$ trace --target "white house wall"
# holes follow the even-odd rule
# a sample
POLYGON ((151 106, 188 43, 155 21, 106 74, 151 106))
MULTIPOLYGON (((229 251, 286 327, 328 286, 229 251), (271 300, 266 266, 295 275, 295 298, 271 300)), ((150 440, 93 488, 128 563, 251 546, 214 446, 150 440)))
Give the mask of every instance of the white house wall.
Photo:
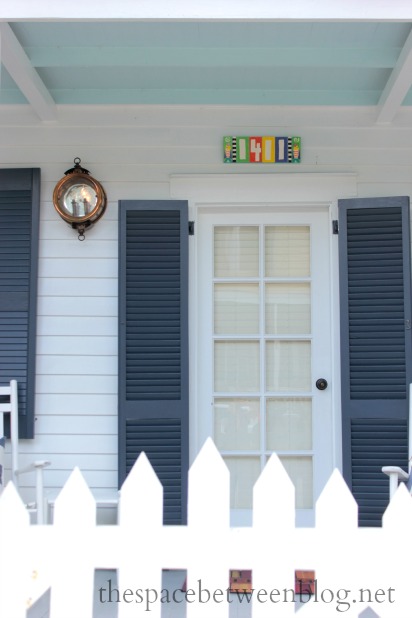
MULTIPOLYGON (((391 126, 376 126, 376 110, 368 108, 342 109, 251 107, 194 107, 58 108, 58 123, 42 124, 30 109, 23 106, 19 108, 0 108, 0 164, 2 168, 37 167, 41 169, 41 203, 35 439, 21 444, 22 464, 30 463, 34 458, 48 458, 53 464, 44 474, 47 488, 60 489, 75 464, 81 468, 89 485, 98 493, 117 488, 117 224, 119 199, 166 199, 170 197, 169 179, 172 174, 207 174, 301 172, 355 172, 358 176, 358 197, 412 194, 412 112, 402 111, 391 126), (76 157, 104 185, 108 198, 107 212, 97 226, 86 233, 86 241, 78 242, 76 232, 59 218, 52 204, 52 189, 76 157), (223 135, 297 135, 302 137, 302 162, 298 165, 238 165, 222 163, 222 139, 223 135)), ((31 479, 24 479, 27 497, 33 494, 31 479)))

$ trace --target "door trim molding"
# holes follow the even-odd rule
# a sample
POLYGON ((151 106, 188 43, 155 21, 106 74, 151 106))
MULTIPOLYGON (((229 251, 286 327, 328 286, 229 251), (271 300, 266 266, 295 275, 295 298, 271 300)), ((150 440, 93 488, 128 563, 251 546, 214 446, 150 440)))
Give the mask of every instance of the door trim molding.
MULTIPOLYGON (((332 220, 337 218, 337 207, 338 199, 357 196, 357 173, 318 173, 291 173, 253 174, 174 175, 170 177, 170 196, 174 199, 189 199, 189 218, 195 221, 201 213, 225 210, 229 212, 240 211, 251 208, 272 211, 286 208, 292 210, 329 209, 331 232, 327 241, 330 245, 331 267, 331 288, 332 328, 334 333, 339 333, 340 316, 339 301, 338 236, 332 234, 332 220)), ((201 326, 199 318, 199 287, 202 283, 197 280, 199 243, 197 234, 189 238, 189 374, 189 458, 192 463, 197 453, 198 441, 197 405, 198 347, 197 335, 201 326)), ((340 339, 335 337, 333 355, 333 404, 335 411, 333 427, 333 437, 334 467, 342 468, 341 404, 340 399, 340 339)))
POLYGON ((273 202, 293 203, 300 202, 311 204, 318 202, 335 202, 338 198, 357 197, 357 174, 351 173, 328 174, 324 173, 315 174, 309 173, 278 173, 274 174, 226 174, 196 175, 171 175, 170 180, 170 196, 174 199, 187 199, 197 204, 218 202, 238 204, 242 203, 273 202))

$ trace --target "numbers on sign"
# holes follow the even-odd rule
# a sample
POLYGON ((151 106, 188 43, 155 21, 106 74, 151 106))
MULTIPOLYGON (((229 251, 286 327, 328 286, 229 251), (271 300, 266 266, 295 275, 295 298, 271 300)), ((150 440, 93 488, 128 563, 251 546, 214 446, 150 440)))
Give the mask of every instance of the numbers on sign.
POLYGON ((269 163, 275 161, 275 138, 270 136, 262 137, 262 151, 263 149, 262 157, 262 161, 269 163))
POLYGON ((262 146, 261 142, 261 138, 250 137, 250 158, 251 162, 260 162, 261 160, 262 146))
POLYGON ((249 161, 249 138, 247 137, 238 137, 237 140, 237 162, 246 163, 250 162, 249 161))

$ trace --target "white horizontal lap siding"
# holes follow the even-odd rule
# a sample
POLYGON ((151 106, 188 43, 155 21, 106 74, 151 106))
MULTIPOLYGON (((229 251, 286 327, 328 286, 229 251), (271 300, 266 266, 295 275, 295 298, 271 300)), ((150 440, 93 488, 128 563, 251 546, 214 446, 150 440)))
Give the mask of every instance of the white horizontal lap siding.
POLYGON ((116 317, 84 317, 78 312, 82 309, 78 309, 75 316, 39 316, 38 321, 38 336, 66 336, 75 335, 106 336, 115 336, 117 323, 116 317))
MULTIPOLYGON (((87 473, 90 469, 91 465, 93 465, 93 471, 103 471, 103 472, 117 469, 117 454, 115 453, 94 454, 92 458, 88 455, 77 453, 76 458, 79 467, 82 471, 82 473, 87 473)), ((69 471, 72 457, 70 454, 59 454, 53 453, 53 470, 58 470, 69 471)), ((20 457, 20 462, 22 467, 31 465, 33 458, 33 453, 24 449, 20 457)), ((10 456, 8 453, 5 458, 6 466, 10 466, 10 456)))
POLYGON ((117 394, 97 393, 78 393, 77 388, 75 393, 71 393, 65 394, 63 398, 60 393, 41 393, 37 392, 36 399, 37 408, 45 415, 57 415, 71 417, 74 409, 77 415, 84 415, 97 416, 112 415, 117 412, 117 394))
POLYGON ((71 353, 58 356, 46 355, 39 357, 37 365, 37 375, 50 375, 50 374, 67 376, 88 375, 111 376, 116 375, 117 371, 117 358, 114 356, 99 356, 87 355, 79 356, 79 349, 74 349, 71 353))
MULTIPOLYGON (((89 299, 94 296, 95 297, 117 298, 117 274, 110 278, 78 278, 76 282, 76 295, 81 296, 88 295, 89 299)), ((59 294, 58 299, 68 298, 66 281, 58 277, 49 276, 40 278, 38 287, 39 297, 39 303, 41 298, 46 297, 50 300, 54 294, 59 294)))
POLYGON ((81 295, 56 297, 44 296, 39 296, 38 307, 38 315, 44 316, 57 315, 76 315, 81 311, 81 315, 87 316, 110 317, 116 317, 118 313, 117 300, 115 296, 106 296, 104 302, 102 302, 102 297, 88 297, 87 302, 84 302, 84 294, 81 295))
POLYGON ((78 350, 82 348, 88 350, 93 350, 95 355, 106 355, 113 356, 117 354, 117 334, 110 336, 100 336, 97 338, 92 335, 81 336, 76 334, 63 337, 58 335, 54 336, 48 334, 38 338, 37 347, 38 358, 43 355, 49 354, 62 355, 68 355, 72 354, 74 350, 78 350))
MULTIPOLYGON (((60 490, 75 465, 80 467, 91 489, 96 493, 117 490, 117 299, 118 293, 117 198, 108 200, 106 213, 97 226, 86 232, 86 238, 82 243, 77 239, 78 234, 57 215, 51 200, 52 191, 55 183, 72 164, 69 158, 64 164, 56 166, 53 148, 49 151, 48 163, 40 165, 42 172, 42 198, 39 257, 39 288, 37 310, 36 423, 36 439, 21 444, 22 462, 45 457, 51 461, 51 466, 44 471, 46 490, 60 490)), ((82 162, 107 190, 106 181, 82 154, 82 162)), ((29 495, 32 488, 28 478, 22 484, 22 491, 29 495)))
MULTIPOLYGON (((353 109, 256 106, 161 106, 87 107, 60 106, 57 124, 42 125, 23 104, 19 110, 0 106, 0 167, 41 167, 41 208, 37 350, 36 406, 36 439, 22 442, 22 464, 30 463, 33 457, 51 459, 52 465, 45 473, 47 487, 60 488, 75 464, 84 470, 87 480, 96 492, 115 487, 117 475, 117 391, 118 199, 170 199, 169 179, 172 174, 248 174, 353 172, 357 174, 358 196, 412 195, 412 110, 402 109, 390 126, 376 126, 376 109, 366 107, 353 109), (104 186, 108 199, 107 211, 95 227, 86 232, 86 241, 78 242, 76 233, 57 214, 52 203, 52 193, 55 185, 77 157, 104 186), (222 138, 226 135, 302 136, 302 162, 298 165, 236 165, 223 163, 222 138)), ((33 482, 25 478, 28 494, 33 482)))
POLYGON ((39 258, 39 284, 43 278, 59 278, 72 279, 75 283, 78 279, 81 285, 81 280, 88 280, 92 283, 95 278, 102 278, 102 272, 106 274, 109 279, 117 278, 117 272, 118 266, 117 259, 109 258, 87 259, 83 260, 80 258, 69 261, 65 258, 39 258))

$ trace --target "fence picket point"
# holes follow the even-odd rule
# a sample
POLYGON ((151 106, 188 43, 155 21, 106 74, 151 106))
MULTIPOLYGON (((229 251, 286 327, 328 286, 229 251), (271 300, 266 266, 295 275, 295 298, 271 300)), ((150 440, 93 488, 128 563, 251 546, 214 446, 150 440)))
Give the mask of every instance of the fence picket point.
MULTIPOLYGON (((353 589, 357 582, 362 582, 362 566, 365 536, 358 527, 358 506, 340 472, 335 469, 322 491, 315 508, 316 518, 315 527, 313 533, 315 544, 312 548, 314 559, 314 568, 319 587, 336 591, 341 588, 353 589), (333 559, 333 570, 330 568, 333 559)), ((328 609, 328 604, 324 603, 317 608, 319 618, 329 618, 328 609)), ((357 609, 355 604, 344 615, 357 617, 361 607, 357 609)))
POLYGON ((161 617, 161 568, 187 568, 187 589, 193 588, 197 597, 200 585, 205 596, 221 589, 225 600, 187 603, 186 618, 228 618, 230 605, 225 601, 230 569, 252 569, 252 585, 255 590, 252 606, 252 618, 293 617, 296 609, 293 602, 256 602, 256 590, 286 589, 293 593, 295 569, 314 569, 317 582, 318 600, 305 603, 298 609, 300 618, 328 618, 343 612, 347 618, 404 618, 410 614, 410 574, 404 563, 412 552, 412 539, 408 533, 412 516, 412 500, 405 487, 401 486, 383 516, 383 528, 358 528, 356 502, 339 473, 334 471, 317 502, 315 528, 295 528, 294 489, 278 457, 272 457, 255 485, 253 523, 251 527, 229 528, 230 484, 229 471, 212 441, 208 440, 192 466, 189 475, 189 524, 185 526, 162 526, 162 487, 145 455, 141 455, 121 489, 121 511, 118 525, 96 527, 94 498, 79 470, 75 469, 56 501, 54 524, 49 526, 30 525, 28 514, 14 486, 9 483, 0 499, 0 617, 26 618, 26 606, 51 584, 50 618, 92 618, 94 568, 118 569, 118 580, 112 582, 119 592, 122 601, 111 603, 118 608, 118 618, 161 617), (150 607, 129 598, 138 588, 153 590, 150 607), (350 607, 337 611, 337 592, 348 589, 350 607), (388 590, 394 590, 394 603, 388 601, 388 590), (361 588, 365 591, 365 599, 357 597, 361 588), (321 603, 321 591, 327 592, 321 603), (156 591, 158 595, 157 602, 152 601, 156 591))
POLYGON ((119 509, 118 520, 120 525, 130 527, 140 526, 149 528, 154 527, 161 527, 163 519, 163 487, 156 474, 146 454, 142 452, 131 469, 122 486, 120 492, 119 509))
POLYGON ((188 525, 192 527, 204 526, 214 528, 228 528, 230 521, 230 476, 229 471, 213 441, 208 437, 189 471, 188 525))
POLYGON ((280 459, 276 454, 272 454, 256 483, 253 490, 253 526, 257 528, 262 528, 274 530, 278 527, 278 529, 283 530, 295 527, 295 488, 280 459))
MULTIPOLYGON (((154 590, 149 600, 154 601, 155 595, 160 593, 161 589, 163 514, 163 487, 145 453, 142 452, 131 469, 120 490, 120 496, 118 518, 120 568, 118 570, 118 589, 122 599, 118 606, 118 618, 129 618, 149 615, 144 604, 137 604, 134 598, 130 604, 124 595, 129 590, 154 590)), ((150 603, 150 618, 160 618, 161 607, 159 598, 156 602, 150 603)))
POLYGON ((96 517, 96 506, 94 498, 79 468, 75 467, 63 487, 56 499, 54 511, 54 521, 57 526, 66 526, 70 528, 81 526, 92 527, 95 525, 96 517))
POLYGON ((13 483, 9 481, 0 497, 0 616, 10 618, 26 618, 26 608, 32 603, 23 583, 29 582, 30 572, 30 565, 23 550, 27 547, 30 524, 29 515, 13 483))
POLYGON ((9 481, 0 496, 0 539, 3 531, 5 530, 9 530, 10 525, 16 526, 22 526, 28 524, 30 520, 29 513, 12 481, 9 481))
POLYGON ((385 528, 392 528, 397 529, 402 528, 407 529, 410 527, 412 519, 412 498, 405 484, 401 483, 385 511, 382 518, 382 526, 385 528))
MULTIPOLYGON (((292 550, 295 540, 295 488, 280 459, 276 454, 272 454, 256 483, 253 492, 253 543, 257 550, 252 563, 252 584, 255 589, 269 591, 276 589, 294 589, 294 574, 296 566, 292 550)), ((294 603, 281 603, 275 606, 271 603, 260 604, 255 597, 252 605, 254 618, 272 617, 274 609, 280 617, 291 617, 295 615, 294 603)))
POLYGON ((75 467, 69 477, 55 501, 51 556, 53 563, 53 569, 51 573, 51 581, 50 618, 73 618, 80 607, 84 608, 84 616, 88 618, 91 614, 93 607, 94 562, 96 554, 96 506, 94 498, 79 468, 75 467))
POLYGON ((335 469, 323 489, 317 501, 315 509, 316 517, 316 528, 339 530, 347 529, 349 530, 358 528, 358 506, 339 470, 335 469))
MULTIPOLYGON (((229 568, 236 568, 236 565, 230 565, 230 475, 227 467, 210 437, 204 444, 189 471, 188 502, 188 543, 194 549, 189 558, 187 566, 187 590, 197 590, 199 585, 213 594, 216 590, 227 590, 229 582, 229 568)), ((213 601, 202 604, 197 597, 196 602, 187 604, 187 618, 227 618, 229 609, 227 602, 220 603, 213 601)))

